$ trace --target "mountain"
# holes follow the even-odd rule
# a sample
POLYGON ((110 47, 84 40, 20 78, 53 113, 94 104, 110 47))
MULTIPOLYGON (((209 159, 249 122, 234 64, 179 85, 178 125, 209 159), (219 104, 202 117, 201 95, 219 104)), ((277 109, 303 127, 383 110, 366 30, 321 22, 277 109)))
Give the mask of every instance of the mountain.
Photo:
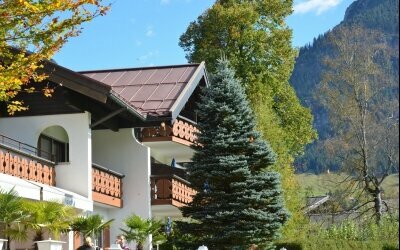
POLYGON ((319 136, 318 140, 306 148, 305 155, 296 161, 296 167, 299 172, 312 172, 319 173, 327 169, 334 170, 339 166, 336 161, 331 159, 325 149, 329 139, 334 136, 335 132, 329 122, 329 115, 320 102, 317 97, 317 88, 325 69, 324 60, 327 56, 334 54, 335 50, 328 40, 328 35, 334 35, 337 30, 342 27, 349 27, 357 25, 365 28, 379 31, 385 37, 389 47, 395 51, 394 55, 389 62, 381 62, 390 65, 384 72, 397 82, 397 89, 393 92, 398 95, 399 59, 399 0, 356 0, 347 9, 343 21, 331 30, 315 38, 312 43, 301 48, 298 55, 290 81, 304 105, 310 107, 314 116, 314 125, 318 132, 319 136))

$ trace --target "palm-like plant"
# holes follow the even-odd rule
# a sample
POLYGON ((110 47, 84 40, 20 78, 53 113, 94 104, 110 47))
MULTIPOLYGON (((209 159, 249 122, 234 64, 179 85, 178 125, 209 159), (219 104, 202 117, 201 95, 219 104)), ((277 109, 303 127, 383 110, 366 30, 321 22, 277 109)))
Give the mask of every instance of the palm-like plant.
POLYGON ((83 216, 79 216, 75 218, 70 226, 71 226, 71 230, 72 230, 77 234, 82 234, 84 238, 85 237, 91 236, 91 237, 96 239, 99 234, 106 228, 109 227, 114 219, 113 219, 106 221, 103 220, 103 217, 97 214, 93 215, 83 216))
MULTIPOLYGON (((22 241, 27 239, 27 235, 25 225, 25 221, 29 219, 29 214, 25 212, 22 208, 23 201, 21 197, 19 197, 17 192, 13 189, 6 191, 0 188, 0 237, 7 237, 9 243, 11 239, 22 241)), ((7 245, 7 249, 10 250, 10 244, 7 245)))
POLYGON ((152 218, 148 219, 144 219, 137 215, 133 215, 127 218, 124 222, 127 228, 128 229, 120 229, 125 237, 127 241, 131 242, 132 241, 136 241, 137 246, 137 250, 142 250, 144 243, 149 236, 152 235, 153 241, 160 244, 166 241, 166 238, 162 230, 163 226, 162 222, 152 218))
POLYGON ((76 215, 75 209, 73 207, 64 205, 55 201, 28 201, 24 203, 23 209, 30 214, 30 218, 27 224, 28 228, 30 228, 34 230, 36 234, 34 240, 36 241, 43 240, 43 234, 47 231, 52 238, 58 239, 60 238, 60 234, 69 230, 70 224, 73 219, 76 215))

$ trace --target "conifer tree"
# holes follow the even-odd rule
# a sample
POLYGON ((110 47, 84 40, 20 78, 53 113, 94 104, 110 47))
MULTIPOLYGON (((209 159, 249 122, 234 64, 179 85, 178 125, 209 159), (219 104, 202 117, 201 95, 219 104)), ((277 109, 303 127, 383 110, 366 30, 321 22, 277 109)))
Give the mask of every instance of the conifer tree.
POLYGON ((198 126, 199 130, 198 139, 199 146, 195 147, 196 151, 188 168, 189 180, 198 192, 189 206, 182 208, 183 215, 192 218, 192 223, 178 223, 179 232, 184 232, 197 238, 196 244, 205 244, 211 249, 248 249, 250 245, 255 244, 262 249, 271 249, 272 241, 278 237, 278 232, 283 223, 287 220, 288 214, 284 208, 280 184, 279 174, 267 170, 274 162, 276 157, 268 143, 264 141, 256 130, 255 118, 239 80, 235 79, 234 72, 230 67, 227 60, 219 59, 216 74, 211 76, 211 86, 204 89, 198 108, 199 121, 198 126))

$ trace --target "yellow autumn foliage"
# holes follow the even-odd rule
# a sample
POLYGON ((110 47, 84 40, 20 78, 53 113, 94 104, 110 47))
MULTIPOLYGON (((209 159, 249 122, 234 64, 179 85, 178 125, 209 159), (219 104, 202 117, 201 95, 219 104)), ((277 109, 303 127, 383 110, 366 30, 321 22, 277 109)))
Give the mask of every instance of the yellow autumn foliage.
MULTIPOLYGON (((23 101, 18 99, 18 94, 23 91, 31 93, 35 90, 31 87, 25 86, 30 82, 39 82, 43 81, 48 77, 44 74, 37 71, 43 67, 43 63, 48 60, 66 43, 68 39, 79 35, 81 31, 80 27, 83 23, 88 22, 97 16, 105 14, 110 6, 102 3, 104 1, 86 0, 43 0, 39 1, 31 0, 5 0, 0 2, 0 102, 5 102, 7 105, 7 111, 10 114, 27 109, 23 101)), ((45 96, 51 96, 53 91, 48 89, 42 90, 45 96)))

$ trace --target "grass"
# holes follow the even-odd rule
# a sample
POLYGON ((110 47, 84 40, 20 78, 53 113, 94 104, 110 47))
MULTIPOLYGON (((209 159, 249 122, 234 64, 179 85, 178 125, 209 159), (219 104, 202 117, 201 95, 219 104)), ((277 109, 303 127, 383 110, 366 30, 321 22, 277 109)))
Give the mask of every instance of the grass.
POLYGON ((399 222, 397 216, 392 217, 388 216, 384 216, 379 226, 374 221, 367 218, 363 220, 360 219, 356 221, 350 220, 344 221, 340 224, 336 224, 329 228, 323 228, 318 224, 308 224, 304 226, 302 230, 306 236, 300 237, 297 236, 293 239, 287 239, 277 242, 277 249, 284 247, 289 250, 300 250, 304 249, 311 250, 317 250, 322 249, 331 250, 341 249, 345 250, 358 249, 369 249, 373 250, 378 249, 386 249, 388 250, 399 249, 399 242, 398 238, 399 232, 399 222))
MULTIPOLYGON (((300 185, 301 189, 300 191, 305 194, 311 194, 315 196, 322 195, 338 190, 340 186, 340 182, 346 178, 347 174, 331 173, 326 173, 318 175, 306 173, 296 175, 296 179, 300 185)), ((399 174, 392 174, 386 178, 382 185, 385 193, 385 198, 393 198, 398 197, 399 193, 399 174)))
POLYGON ((352 250, 356 249, 363 250, 377 250, 381 249, 386 250, 399 250, 399 245, 398 241, 363 241, 341 240, 330 240, 312 239, 307 240, 296 240, 291 242, 281 243, 276 244, 276 250, 284 248, 290 250, 318 250, 322 249, 327 250, 335 250, 339 249, 344 250, 352 250))

